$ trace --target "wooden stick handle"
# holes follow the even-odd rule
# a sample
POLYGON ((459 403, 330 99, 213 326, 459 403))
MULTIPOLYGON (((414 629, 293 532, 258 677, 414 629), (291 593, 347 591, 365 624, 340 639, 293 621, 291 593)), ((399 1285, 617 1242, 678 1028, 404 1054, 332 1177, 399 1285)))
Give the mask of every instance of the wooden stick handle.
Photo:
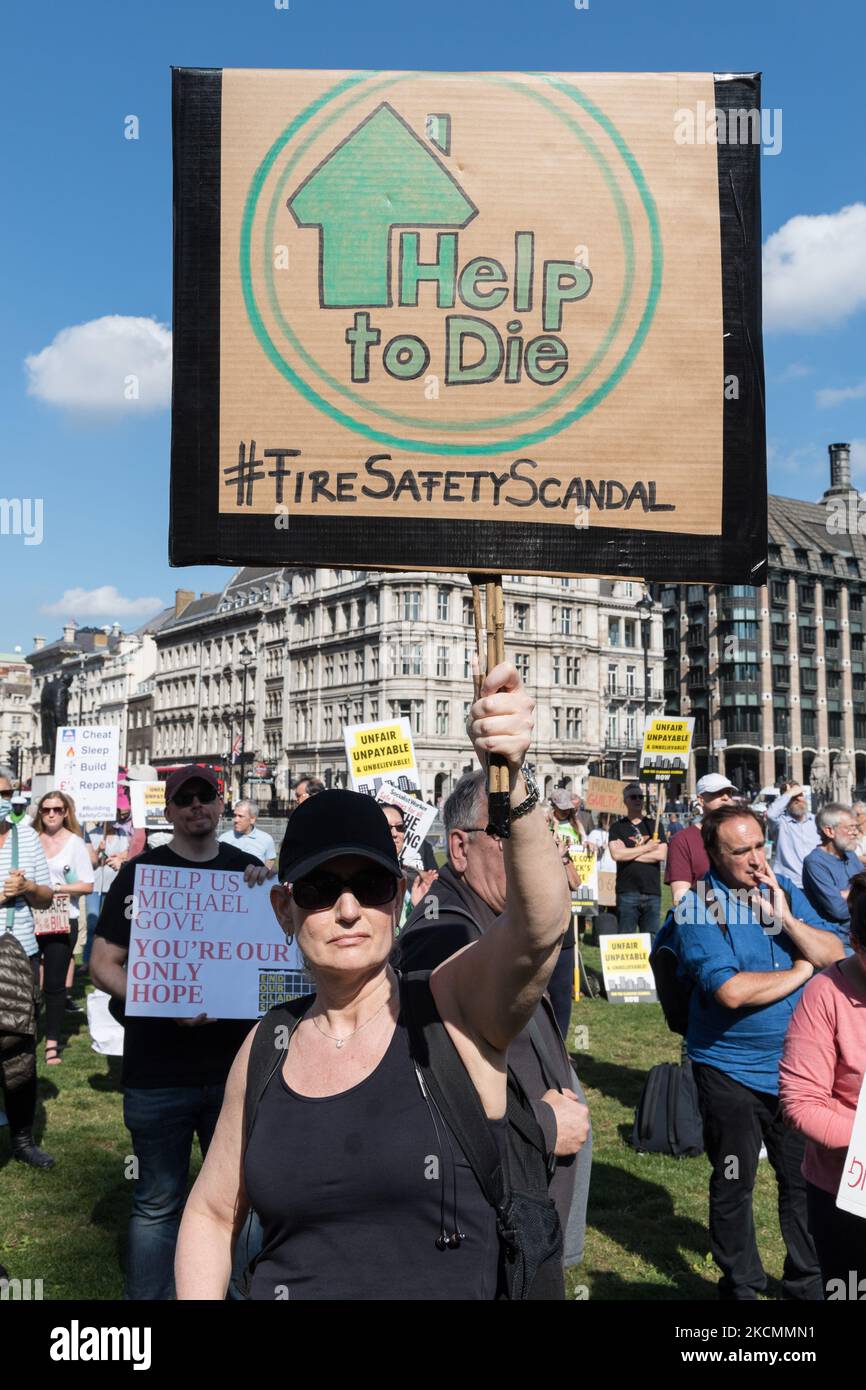
POLYGON ((654 827, 653 840, 656 841, 659 839, 659 827, 662 805, 662 797, 665 784, 657 784, 657 808, 654 827))
POLYGON ((471 583, 476 650, 478 670, 474 675, 474 692, 476 701, 480 696, 481 687, 484 671, 483 634, 483 625, 481 601, 481 586, 477 579, 470 575, 471 583))

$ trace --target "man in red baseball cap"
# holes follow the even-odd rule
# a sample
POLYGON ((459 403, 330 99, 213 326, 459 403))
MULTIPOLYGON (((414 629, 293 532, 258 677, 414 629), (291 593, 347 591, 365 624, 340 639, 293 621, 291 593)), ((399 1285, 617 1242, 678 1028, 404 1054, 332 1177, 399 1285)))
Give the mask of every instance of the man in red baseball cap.
MULTIPOLYGON (((235 1055, 256 1020, 213 1021, 202 1015, 184 1019, 126 1018, 123 1063, 124 1114, 138 1166, 129 1231, 125 1297, 134 1300, 168 1300, 174 1297, 173 1268, 176 1238, 187 1189, 192 1141, 197 1133, 203 1157, 210 1143, 220 1111, 225 1083, 235 1055)), ((126 964, 131 939, 127 905, 133 894, 136 864, 243 871, 247 883, 263 882, 269 871, 251 855, 216 839, 223 804, 214 772, 208 767, 193 764, 174 770, 166 781, 165 815, 174 828, 170 843, 141 853, 136 860, 122 865, 106 896, 97 926, 90 966, 94 983, 122 1005, 126 995, 126 964)))

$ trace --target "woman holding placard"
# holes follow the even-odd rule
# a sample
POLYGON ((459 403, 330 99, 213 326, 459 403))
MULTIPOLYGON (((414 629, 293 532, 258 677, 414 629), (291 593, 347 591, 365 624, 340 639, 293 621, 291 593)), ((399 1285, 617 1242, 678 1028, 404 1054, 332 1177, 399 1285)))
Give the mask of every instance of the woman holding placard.
POLYGON ((780 1096, 788 1122, 808 1138, 802 1167, 807 1183, 809 1228, 816 1247, 827 1298, 863 1296, 849 1291, 850 1271, 858 1271, 855 1283, 866 1274, 866 1206, 861 1216, 836 1206, 866 1068, 866 873, 853 878, 849 895, 851 956, 833 963, 809 981, 796 1007, 787 1033, 780 1071, 780 1096))
MULTIPOLYGON (((179 1299, 223 1299, 228 1284, 234 1237, 250 1205, 263 1221, 264 1245, 248 1276, 251 1299, 493 1299, 501 1294, 508 1261, 500 1252, 523 1226, 496 1219, 523 1209, 490 1196, 496 1186, 478 1176, 495 1172, 501 1184, 506 1117, 506 1047, 531 1018, 557 959, 570 908, 566 881, 542 811, 520 774, 533 729, 533 705, 513 667, 502 662, 489 673, 469 716, 469 731, 480 759, 501 753, 510 773, 511 835, 497 840, 506 867, 506 910, 482 937, 426 975, 399 977, 389 964, 402 892, 399 866, 388 822, 372 798, 345 791, 325 791, 293 813, 279 855, 279 885, 270 894, 282 930, 296 938, 318 990, 312 1000, 294 1001, 266 1016, 245 1042, 232 1069, 216 1134, 184 1214, 175 1269, 179 1299), (275 1017, 288 1018, 290 1027, 276 1028, 275 1017)), ((559 1290, 534 1296, 562 1298, 561 1232, 545 1186, 542 1200, 534 1199, 533 1268, 558 1278, 559 1290)), ((511 1284, 507 1296, 526 1297, 511 1284)))
POLYGON ((43 987, 46 1004, 46 1065, 61 1063, 60 1044, 66 997, 66 980, 78 934, 79 896, 93 890, 93 870, 72 800, 67 794, 59 791, 48 791, 39 801, 32 826, 39 835, 48 866, 54 897, 50 908, 34 913, 35 927, 43 971, 43 987))

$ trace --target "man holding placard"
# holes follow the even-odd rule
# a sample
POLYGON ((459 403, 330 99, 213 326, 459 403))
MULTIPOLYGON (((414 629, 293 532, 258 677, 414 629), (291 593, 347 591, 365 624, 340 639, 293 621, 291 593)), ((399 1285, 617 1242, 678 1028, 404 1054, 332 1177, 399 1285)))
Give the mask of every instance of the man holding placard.
MULTIPOLYGON (((123 1061, 124 1119, 131 1134, 135 1159, 135 1184, 128 1245, 126 1297, 133 1300, 172 1299, 174 1249, 187 1187, 192 1140, 197 1133, 203 1154, 207 1151, 220 1111, 226 1079, 235 1055, 256 1019, 217 1021, 200 1014, 184 1018, 127 1017, 123 1061)), ((212 769, 191 764, 176 771, 167 779, 165 814, 174 831, 170 844, 146 851, 133 862, 122 865, 107 894, 97 926, 91 962, 93 982, 117 1001, 125 1001, 136 866, 155 865, 171 869, 231 870, 243 872, 246 882, 263 882, 269 871, 254 856, 217 840, 216 833, 223 807, 212 769)))

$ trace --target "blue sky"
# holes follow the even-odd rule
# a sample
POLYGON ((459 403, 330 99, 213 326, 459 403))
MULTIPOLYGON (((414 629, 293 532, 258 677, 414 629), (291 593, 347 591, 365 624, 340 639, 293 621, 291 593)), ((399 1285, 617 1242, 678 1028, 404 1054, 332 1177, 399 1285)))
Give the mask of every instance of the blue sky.
MULTIPOLYGON (((215 589, 229 572, 218 568, 171 569, 167 561, 169 410, 134 416, 61 405, 29 393, 25 359, 45 351, 62 330, 112 315, 171 323, 170 67, 473 68, 573 71, 624 70, 763 70, 763 106, 782 109, 782 152, 762 159, 764 240, 776 234, 772 322, 765 331, 771 491, 814 499, 826 486, 828 441, 854 440, 857 482, 866 487, 866 169, 862 141, 862 58, 866 29, 861 5, 833 0, 733 0, 685 5, 668 0, 591 0, 583 11, 571 0, 442 0, 430 5, 382 0, 291 0, 284 11, 271 0, 151 0, 146 6, 94 0, 80 6, 48 0, 7 11, 5 28, 3 179, 8 209, 0 227, 6 276, 4 330, 0 339, 0 406, 5 427, 2 496, 44 498, 44 542, 27 546, 22 536, 0 535, 0 579, 6 600, 0 618, 0 650, 31 649, 33 634, 57 637, 64 617, 134 627, 177 588, 215 589), (133 113, 141 121, 138 141, 123 139, 124 118, 133 113)), ((144 325, 155 378, 164 370, 165 335, 144 325)))

